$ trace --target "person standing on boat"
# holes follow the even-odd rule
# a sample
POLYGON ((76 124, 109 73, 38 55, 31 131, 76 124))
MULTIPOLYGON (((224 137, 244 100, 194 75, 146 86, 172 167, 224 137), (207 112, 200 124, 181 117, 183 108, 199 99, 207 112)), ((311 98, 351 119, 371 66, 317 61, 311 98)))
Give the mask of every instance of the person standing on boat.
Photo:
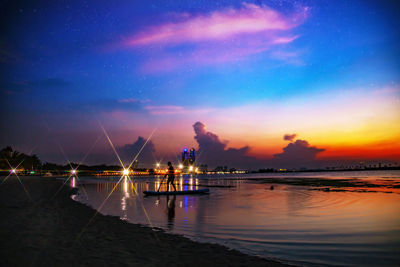
POLYGON ((175 185, 174 186, 175 172, 174 167, 173 167, 171 162, 168 162, 168 173, 167 172, 166 177, 168 174, 167 186, 167 193, 169 190, 169 185, 170 183, 173 187, 175 191, 177 191, 175 185))

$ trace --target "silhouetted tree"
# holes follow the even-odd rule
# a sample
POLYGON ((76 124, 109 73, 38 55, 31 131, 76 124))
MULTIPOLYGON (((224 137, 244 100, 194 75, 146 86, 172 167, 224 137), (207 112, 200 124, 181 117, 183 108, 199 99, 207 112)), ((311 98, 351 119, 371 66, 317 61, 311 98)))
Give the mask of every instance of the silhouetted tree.
POLYGON ((34 154, 32 155, 28 155, 17 151, 12 149, 10 146, 6 146, 8 147, 2 149, 0 152, 0 168, 3 169, 7 169, 11 167, 16 167, 26 169, 37 169, 41 167, 41 162, 38 156, 34 154))

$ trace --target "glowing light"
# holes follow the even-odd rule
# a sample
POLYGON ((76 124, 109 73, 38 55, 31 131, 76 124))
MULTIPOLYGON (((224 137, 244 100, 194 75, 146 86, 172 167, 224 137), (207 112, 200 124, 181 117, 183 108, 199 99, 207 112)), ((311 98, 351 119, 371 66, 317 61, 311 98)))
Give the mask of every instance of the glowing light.
POLYGON ((158 169, 160 167, 160 163, 158 163, 156 165, 158 169))
POLYGON ((189 182, 190 186, 189 189, 192 190, 193 190, 193 178, 190 178, 189 182))
POLYGON ((76 181, 74 176, 71 180, 71 186, 72 188, 76 188, 76 181))
POLYGON ((125 197, 129 197, 128 184, 128 180, 126 177, 124 180, 124 189, 125 197))
POLYGON ((129 175, 129 169, 124 169, 123 171, 123 175, 125 175, 125 176, 129 175))
POLYGON ((76 174, 77 171, 74 169, 72 171, 71 169, 71 174, 76 174))
POLYGON ((179 164, 179 169, 183 169, 183 165, 181 164, 179 164))
POLYGON ((11 171, 10 169, 10 172, 15 174, 17 171, 16 169, 12 169, 11 171))
POLYGON ((198 172, 198 168, 195 168, 195 172, 198 172))
POLYGON ((193 166, 190 166, 189 169, 189 171, 193 171, 193 166))

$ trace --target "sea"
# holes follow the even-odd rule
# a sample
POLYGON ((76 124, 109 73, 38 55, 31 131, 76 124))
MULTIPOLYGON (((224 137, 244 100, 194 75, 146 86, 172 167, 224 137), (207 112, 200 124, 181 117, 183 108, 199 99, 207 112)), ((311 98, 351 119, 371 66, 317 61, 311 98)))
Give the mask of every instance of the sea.
POLYGON ((183 235, 195 241, 220 244, 247 254, 273 259, 286 263, 302 266, 400 266, 400 171, 388 171, 307 172, 289 173, 235 174, 203 175, 182 175, 176 177, 177 190, 188 190, 209 188, 209 194, 202 195, 154 196, 144 196, 143 190, 166 190, 166 185, 162 183, 162 176, 88 177, 71 177, 68 182, 70 186, 79 188, 78 193, 72 196, 74 200, 85 204, 97 210, 102 214, 117 216, 128 222, 153 227, 155 231, 162 229, 167 232, 183 235), (335 181, 349 181, 345 188, 336 186, 335 181), (329 186, 325 186, 327 179, 329 186))

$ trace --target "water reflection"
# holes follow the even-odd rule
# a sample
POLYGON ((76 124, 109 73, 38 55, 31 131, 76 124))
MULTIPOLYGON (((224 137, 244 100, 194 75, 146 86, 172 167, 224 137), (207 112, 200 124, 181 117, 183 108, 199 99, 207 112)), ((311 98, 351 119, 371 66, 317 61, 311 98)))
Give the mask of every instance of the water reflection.
POLYGON ((286 200, 287 206, 286 210, 288 214, 288 216, 294 216, 301 215, 304 209, 306 209, 307 210, 310 206, 309 202, 311 201, 312 195, 307 191, 301 190, 301 187, 299 190, 293 189, 294 190, 289 190, 286 194, 286 200))
POLYGON ((76 182, 77 178, 74 176, 73 175, 70 179, 70 185, 72 188, 76 188, 77 186, 77 180, 76 182))
POLYGON ((129 184, 128 179, 129 179, 126 175, 123 179, 123 195, 121 199, 121 206, 122 214, 121 219, 126 220, 128 219, 127 208, 127 202, 130 196, 129 191, 129 184))
MULTIPOLYGON (((174 183, 178 191, 191 190, 198 190, 200 186, 199 179, 195 178, 191 175, 180 175, 179 178, 175 179, 174 183)), ((146 190, 163 191, 167 191, 167 187, 166 182, 163 177, 159 177, 157 176, 155 177, 156 179, 152 182, 147 182, 146 184, 148 185, 152 183, 153 183, 153 188, 149 188, 149 186, 147 186, 146 190)), ((171 185, 169 185, 168 191, 171 191, 171 185)))
POLYGON ((167 200, 167 213, 168 221, 167 225, 169 230, 172 230, 174 225, 175 213, 175 209, 176 203, 175 205, 176 200, 176 196, 174 194, 171 198, 169 195, 166 196, 167 200))
MULTIPOLYGON (((275 185, 275 190, 270 190, 271 185, 240 179, 232 180, 204 179, 194 176, 180 176, 176 181, 179 190, 188 190, 211 185, 209 195, 193 195, 150 197, 142 198, 141 192, 145 190, 166 190, 166 185, 161 183, 161 177, 131 180, 124 179, 100 212, 105 214, 116 215, 131 222, 161 227, 174 233, 182 234, 197 239, 220 243, 251 254, 312 262, 317 264, 346 265, 378 265, 384 260, 388 265, 400 262, 400 257, 397 253, 400 249, 400 198, 400 194, 340 192, 326 192, 311 190, 307 187, 283 185, 275 185), (133 193, 136 187, 138 194, 133 193)), ((80 194, 78 200, 97 208, 116 184, 116 182, 99 182, 85 186, 90 199, 86 199, 80 194)))

